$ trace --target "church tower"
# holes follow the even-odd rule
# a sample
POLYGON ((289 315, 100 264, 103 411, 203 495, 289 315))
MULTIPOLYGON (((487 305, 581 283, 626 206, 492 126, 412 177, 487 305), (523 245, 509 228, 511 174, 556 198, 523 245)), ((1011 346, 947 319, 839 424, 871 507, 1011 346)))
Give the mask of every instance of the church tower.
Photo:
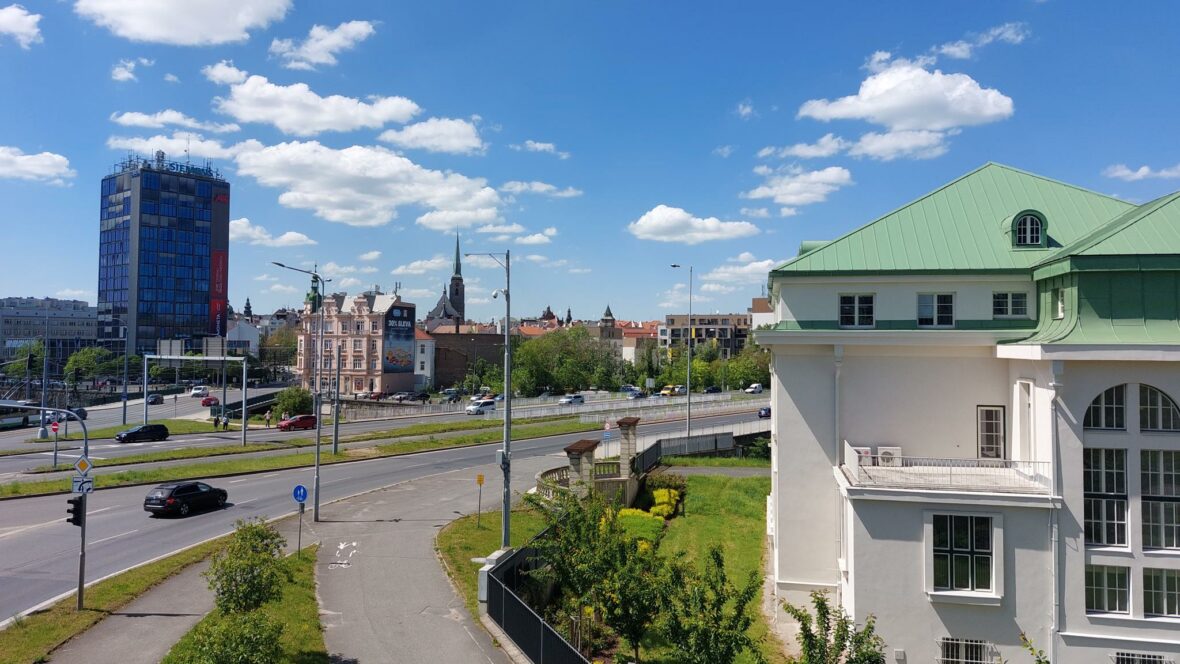
POLYGON ((448 292, 448 299, 458 318, 457 324, 465 322, 465 306, 464 285, 461 270, 460 250, 458 233, 456 233, 455 248, 453 268, 453 274, 450 280, 448 292))

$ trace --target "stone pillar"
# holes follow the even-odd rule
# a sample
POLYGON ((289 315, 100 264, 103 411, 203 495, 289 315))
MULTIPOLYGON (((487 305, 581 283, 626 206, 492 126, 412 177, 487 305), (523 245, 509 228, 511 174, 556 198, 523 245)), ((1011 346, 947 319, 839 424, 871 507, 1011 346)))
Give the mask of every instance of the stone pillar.
POLYGON ((592 439, 582 439, 564 448, 569 460, 570 468, 569 478, 570 488, 576 495, 583 497, 593 488, 594 474, 594 451, 600 441, 592 439))
POLYGON ((637 427, 640 417, 624 417, 617 421, 620 434, 620 452, 621 476, 629 479, 635 476, 632 468, 632 461, 637 452, 637 427))

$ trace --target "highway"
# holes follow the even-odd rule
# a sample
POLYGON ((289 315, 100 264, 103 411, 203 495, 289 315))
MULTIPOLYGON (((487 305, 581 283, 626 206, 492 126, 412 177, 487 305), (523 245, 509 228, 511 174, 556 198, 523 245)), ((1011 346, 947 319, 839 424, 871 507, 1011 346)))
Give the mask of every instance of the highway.
MULTIPOLYGON (((96 491, 89 499, 87 562, 87 579, 96 579, 187 546, 230 532, 236 519, 258 516, 277 517, 294 511, 291 490, 296 483, 312 487, 311 467, 228 478, 207 480, 211 485, 229 490, 229 504, 225 510, 196 514, 184 519, 152 519, 141 508, 148 486, 126 487, 96 491)), ((0 501, 0 619, 11 617, 76 587, 79 529, 65 522, 66 495, 56 495, 0 501)), ((485 466, 493 460, 498 443, 465 448, 438 450, 417 454, 326 466, 322 469, 321 483, 324 501, 334 500, 393 484, 444 472, 485 466)), ((589 434, 572 434, 513 443, 513 457, 517 461, 555 454, 554 466, 564 463, 563 447, 589 434)), ((683 420, 640 426, 640 433, 683 431, 683 420)), ((531 488, 535 481, 532 474, 513 473, 514 494, 531 488)), ((755 417, 752 413, 707 418, 711 424, 742 421, 755 417)), ((489 475, 491 502, 496 502, 499 487, 495 475, 489 475)))

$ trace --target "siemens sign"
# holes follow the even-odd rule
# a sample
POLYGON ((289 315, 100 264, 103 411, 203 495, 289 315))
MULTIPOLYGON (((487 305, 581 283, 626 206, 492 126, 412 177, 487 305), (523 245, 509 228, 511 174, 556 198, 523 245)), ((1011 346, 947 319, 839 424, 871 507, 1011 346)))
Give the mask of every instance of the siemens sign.
POLYGON ((398 304, 391 307, 385 314, 382 355, 382 373, 414 373, 414 347, 415 309, 413 305, 398 304))

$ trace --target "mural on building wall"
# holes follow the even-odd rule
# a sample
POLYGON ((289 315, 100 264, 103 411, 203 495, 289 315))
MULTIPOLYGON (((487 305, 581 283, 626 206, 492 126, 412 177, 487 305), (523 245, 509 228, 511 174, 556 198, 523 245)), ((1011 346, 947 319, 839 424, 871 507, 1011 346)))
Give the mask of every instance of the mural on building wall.
POLYGON ((384 328, 382 369, 383 373, 413 373, 415 308, 413 306, 395 305, 388 310, 385 317, 384 328))

